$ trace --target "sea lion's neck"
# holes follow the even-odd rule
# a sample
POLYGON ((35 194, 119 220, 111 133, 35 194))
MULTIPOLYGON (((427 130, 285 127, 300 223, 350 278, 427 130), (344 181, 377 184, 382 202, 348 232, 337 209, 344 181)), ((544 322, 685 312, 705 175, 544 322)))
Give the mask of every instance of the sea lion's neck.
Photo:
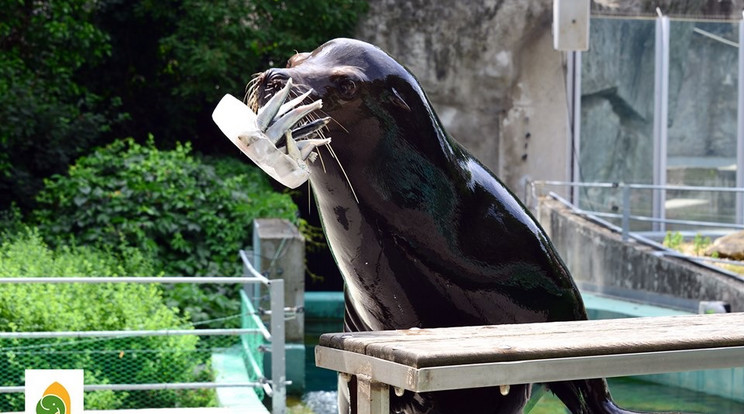
POLYGON ((410 302, 404 296, 383 253, 374 219, 364 213, 363 201, 357 202, 345 178, 337 166, 327 166, 326 171, 311 175, 311 183, 327 242, 340 271, 344 278, 348 303, 355 320, 353 330, 372 330, 389 329, 393 327, 418 327, 418 316, 410 302), (393 311, 393 305, 399 310, 393 311))

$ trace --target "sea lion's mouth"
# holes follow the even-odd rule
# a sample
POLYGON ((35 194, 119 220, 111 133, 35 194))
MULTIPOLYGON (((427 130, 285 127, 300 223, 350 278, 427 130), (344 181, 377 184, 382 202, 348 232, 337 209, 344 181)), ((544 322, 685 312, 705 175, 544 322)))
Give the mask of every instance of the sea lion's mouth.
POLYGON ((250 84, 243 103, 229 94, 222 99, 213 112, 213 118, 224 134, 247 156, 259 167, 272 177, 287 187, 295 188, 308 180, 310 172, 306 161, 313 162, 318 155, 315 151, 318 146, 328 146, 330 139, 323 136, 323 130, 330 119, 310 115, 322 108, 322 101, 318 99, 306 104, 302 103, 310 96, 310 91, 289 98, 294 88, 292 81, 289 77, 283 87, 276 89, 273 85, 267 88, 259 88, 261 78, 257 77, 250 84), (263 105, 258 103, 264 101, 263 105))
MULTIPOLYGON (((281 114, 293 107, 295 111, 320 103, 321 99, 310 86, 300 83, 295 85, 292 79, 280 70, 271 69, 254 76, 247 86, 244 101, 247 106, 261 118, 262 114, 276 110, 281 114), (283 102, 288 101, 277 108, 276 101, 283 102), (282 97, 285 92, 286 96, 282 97)), ((308 112, 294 122, 293 127, 289 129, 290 134, 285 134, 274 141, 277 152, 284 154, 298 161, 298 166, 307 172, 306 160, 312 163, 319 157, 324 171, 325 165, 317 148, 324 146, 338 165, 348 183, 354 198, 358 201, 355 191, 340 161, 331 147, 331 138, 324 135, 328 130, 327 125, 333 120, 318 107, 308 112)))
POLYGON ((323 146, 337 165, 348 184, 354 199, 358 202, 357 195, 341 162, 331 146, 331 137, 325 137, 331 117, 321 111, 323 104, 320 96, 308 85, 294 83, 292 78, 282 69, 270 69, 264 72, 254 75, 246 87, 243 103, 230 95, 224 96, 213 112, 213 119, 227 137, 247 156, 259 167, 280 183, 290 188, 295 188, 307 181, 310 177, 309 164, 319 159, 323 172, 327 171, 319 150, 323 146))
MULTIPOLYGON (((255 75, 247 85, 244 101, 249 108, 256 113, 262 112, 277 94, 287 93, 287 96, 279 100, 276 110, 281 114, 287 112, 290 108, 310 105, 321 100, 310 97, 314 91, 310 88, 301 84, 295 84, 289 76, 278 71, 271 69, 255 75), (289 82, 290 86, 289 91, 284 91, 289 82)), ((277 148, 287 153, 288 149, 286 138, 290 135, 295 142, 318 139, 325 139, 326 126, 331 119, 327 117, 321 117, 318 113, 321 107, 319 107, 296 120, 290 134, 284 134, 274 142, 277 148)), ((312 162, 316 156, 313 152, 310 156, 312 162)))
MULTIPOLYGON (((257 113, 263 109, 272 98, 283 91, 287 83, 291 83, 286 100, 279 111, 283 113, 283 108, 304 105, 309 105, 321 99, 314 97, 314 91, 306 85, 294 83, 288 75, 276 70, 270 69, 264 72, 254 75, 253 79, 248 83, 244 100, 245 104, 252 110, 257 113)), ((326 116, 320 116, 320 107, 296 121, 291 136, 297 142, 310 139, 325 139, 326 126, 331 119, 326 116)), ((286 133, 276 143, 276 147, 286 147, 286 133)))

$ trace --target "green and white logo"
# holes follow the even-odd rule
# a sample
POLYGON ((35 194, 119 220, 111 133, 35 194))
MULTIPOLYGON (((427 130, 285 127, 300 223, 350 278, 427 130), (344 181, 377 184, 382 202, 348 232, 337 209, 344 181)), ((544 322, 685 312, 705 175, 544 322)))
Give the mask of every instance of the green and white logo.
POLYGON ((83 370, 25 370, 25 414, 83 414, 83 370))
POLYGON ((58 382, 53 382, 44 392, 41 398, 36 405, 36 414, 68 414, 71 405, 70 396, 68 392, 63 385, 58 382))

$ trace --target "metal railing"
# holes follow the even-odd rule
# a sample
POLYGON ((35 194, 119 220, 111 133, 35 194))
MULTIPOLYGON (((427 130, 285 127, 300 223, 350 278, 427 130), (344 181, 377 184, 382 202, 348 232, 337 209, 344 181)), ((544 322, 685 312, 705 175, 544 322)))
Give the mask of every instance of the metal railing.
POLYGON ((719 222, 695 220, 686 220, 655 217, 645 215, 633 214, 633 204, 631 200, 631 190, 711 192, 744 194, 744 188, 669 185, 665 186, 640 184, 568 182, 556 181, 534 181, 529 183, 529 190, 526 204, 535 212, 539 195, 545 195, 556 200, 570 209, 574 213, 617 233, 621 234, 623 241, 633 240, 656 249, 656 254, 684 259, 736 279, 744 281, 744 277, 740 275, 717 266, 712 266, 711 262, 736 266, 744 266, 741 261, 730 260, 712 257, 692 256, 669 248, 650 236, 659 236, 659 232, 645 232, 631 231, 631 222, 673 224, 687 226, 700 229, 705 228, 725 229, 729 231, 744 230, 744 225, 731 222, 719 222), (548 186, 560 187, 573 189, 581 188, 615 189, 621 192, 620 202, 616 207, 617 212, 606 212, 581 208, 567 199, 552 191, 545 192, 537 190, 548 186), (609 220, 614 220, 620 224, 615 224, 609 220))
MULTIPOLYGON (((176 336, 216 336, 261 335, 265 340, 270 342, 270 349, 272 365, 271 379, 266 379, 257 363, 249 364, 253 370, 260 370, 257 381, 226 383, 196 382, 173 383, 125 384, 86 384, 83 391, 124 391, 208 389, 242 387, 262 388, 272 399, 272 414, 282 414, 286 413, 286 387, 285 336, 284 281, 280 279, 269 279, 255 270, 244 251, 240 251, 244 272, 244 277, 8 277, 0 278, 0 284, 62 284, 81 283, 94 284, 98 283, 169 284, 238 284, 255 286, 262 285, 269 289, 271 310, 265 313, 270 315, 270 329, 266 329, 258 315, 251 315, 256 321, 257 328, 187 329, 75 331, 39 332, 0 332, 0 339, 40 339, 63 338, 114 338, 176 336)), ((25 391, 23 386, 0 386, 0 393, 16 393, 25 391)))
POLYGON ((270 395, 272 398, 272 414, 284 414, 286 410, 286 387, 288 383, 286 379, 285 324, 284 283, 284 279, 269 279, 257 272, 251 263, 246 252, 241 250, 239 254, 243 263, 244 269, 244 274, 249 275, 261 280, 261 283, 269 287, 270 293, 270 337, 266 339, 271 341, 271 352, 272 370, 271 381, 272 387, 270 395))
MULTIPOLYGON (((629 238, 630 221, 669 224, 674 224, 690 226, 719 228, 724 227, 731 229, 744 229, 744 225, 732 222, 719 222, 695 220, 687 220, 671 219, 664 217, 656 217, 644 215, 632 214, 631 190, 670 191, 706 192, 744 194, 744 188, 734 187, 718 187, 704 186, 658 185, 596 182, 598 183, 552 181, 532 181, 530 185, 530 191, 528 195, 532 200, 537 198, 537 187, 552 186, 567 187, 572 189, 579 188, 592 188, 617 189, 621 191, 622 197, 618 207, 619 213, 612 213, 581 209, 574 204, 569 202, 576 210, 599 217, 621 220, 621 231, 625 240, 629 238)), ((565 201, 567 199, 554 195, 565 201)))

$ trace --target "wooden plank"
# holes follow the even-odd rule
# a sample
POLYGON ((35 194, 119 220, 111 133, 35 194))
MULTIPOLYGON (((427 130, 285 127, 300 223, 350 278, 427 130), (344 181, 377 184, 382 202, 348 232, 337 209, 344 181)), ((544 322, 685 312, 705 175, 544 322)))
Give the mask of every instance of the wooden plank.
POLYGON ((563 322, 532 324, 498 325, 449 328, 327 334, 321 336, 319 345, 366 355, 417 368, 453 365, 569 357, 725 347, 744 345, 744 313, 701 315, 563 322))

